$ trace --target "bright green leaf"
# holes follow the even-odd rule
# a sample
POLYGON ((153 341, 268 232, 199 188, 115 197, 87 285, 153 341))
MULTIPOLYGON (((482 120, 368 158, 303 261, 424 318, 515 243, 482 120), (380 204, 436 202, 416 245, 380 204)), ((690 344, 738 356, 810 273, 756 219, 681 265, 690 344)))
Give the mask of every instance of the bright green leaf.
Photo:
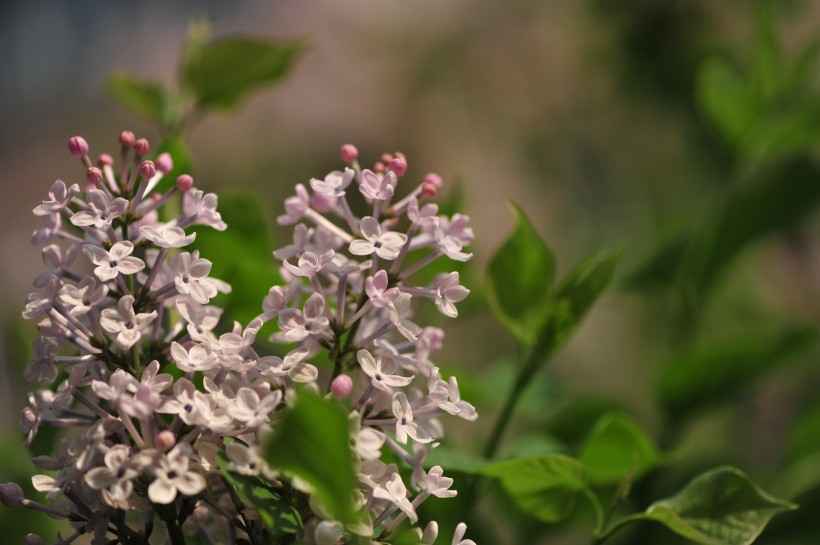
POLYGON ((196 48, 186 59, 187 64, 183 71, 183 77, 186 88, 193 92, 199 109, 227 109, 239 104, 249 92, 261 87, 275 83, 287 75, 299 54, 305 49, 303 43, 298 41, 287 42, 241 36, 220 39, 196 48))
POLYGON ((303 535, 303 527, 301 517, 297 509, 289 504, 287 500, 266 482, 256 477, 233 473, 228 470, 229 462, 224 451, 219 451, 217 461, 221 473, 236 489, 243 502, 257 512, 260 518, 270 531, 272 540, 276 541, 281 537, 287 535, 303 535))
POLYGON ((581 462, 568 456, 555 454, 540 457, 515 459, 489 465, 480 470, 481 474, 498 479, 503 488, 521 509, 543 521, 552 523, 565 519, 573 510, 579 496, 588 490, 586 470, 581 462))
POLYGON ((703 63, 698 70, 696 85, 696 95, 698 104, 701 109, 717 127, 728 142, 736 143, 754 122, 759 114, 761 106, 743 74, 733 65, 721 58, 711 58, 703 63))
POLYGON ((660 462, 661 456, 644 430, 630 417, 622 413, 608 413, 597 422, 581 449, 578 458, 587 467, 590 482, 595 485, 608 485, 617 484, 627 478, 637 478, 660 462))
POLYGON ((543 323, 548 309, 554 281, 555 260, 552 253, 535 230, 522 209, 512 202, 512 207, 516 222, 515 230, 491 258, 488 268, 488 296, 493 309, 500 321, 524 343, 532 344, 535 340, 538 330, 543 323))
POLYGON ((118 73, 109 77, 106 84, 107 93, 130 111, 151 121, 163 128, 167 128, 173 121, 172 100, 168 92, 162 84, 150 81, 146 82, 140 81, 125 73, 118 73))
POLYGON ((452 449, 445 446, 439 446, 433 450, 430 454, 424 461, 425 467, 429 468, 437 465, 442 467, 448 471, 453 471, 468 474, 476 474, 491 462, 484 458, 466 451, 452 449))
POLYGON ((771 518, 780 513, 798 508, 794 504, 770 495, 751 482, 742 471, 731 467, 722 467, 705 472, 691 481, 683 490, 673 497, 659 501, 650 506, 644 514, 632 518, 632 520, 656 520, 677 534, 702 545, 749 545, 757 538, 771 518))
POLYGON ((352 524, 356 519, 353 503, 353 494, 356 480, 353 469, 353 459, 350 447, 348 414, 336 401, 326 400, 311 392, 304 390, 299 393, 296 403, 277 425, 271 438, 265 446, 263 456, 272 468, 288 472, 300 478, 315 488, 315 497, 329 510, 336 520, 352 524))

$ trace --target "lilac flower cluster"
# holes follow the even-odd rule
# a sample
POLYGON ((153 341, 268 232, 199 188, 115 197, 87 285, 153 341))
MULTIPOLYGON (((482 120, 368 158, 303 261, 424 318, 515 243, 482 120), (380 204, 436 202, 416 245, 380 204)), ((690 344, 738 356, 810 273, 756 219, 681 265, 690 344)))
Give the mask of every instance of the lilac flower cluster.
MULTIPOLYGON (((168 153, 146 161, 150 143, 126 131, 120 135, 121 161, 118 174, 111 156, 104 154, 92 165, 85 140, 73 137, 68 150, 82 161, 89 184, 84 190, 58 180, 34 212, 45 224, 32 235, 49 270, 34 279, 38 291, 28 295, 23 317, 38 320, 33 359, 26 367, 25 379, 57 386, 30 393, 21 423, 29 446, 43 425, 78 429, 62 439, 54 456, 37 456, 33 462, 50 473, 32 477, 34 488, 48 496, 48 506, 25 498, 16 483, 0 484, 0 499, 8 506, 24 506, 70 520, 75 533, 56 542, 63 545, 89 533, 93 544, 151 542, 155 515, 164 521, 171 544, 185 543, 185 534, 196 535, 205 543, 256 543, 259 516, 242 503, 224 471, 253 476, 305 498, 301 513, 305 544, 380 543, 405 520, 417 524, 416 509, 430 496, 451 497, 457 494, 440 466, 426 470, 423 462, 444 432, 439 416, 447 414, 475 421, 474 406, 461 399, 456 378, 445 380, 429 356, 442 346, 443 331, 413 323, 412 299, 431 299, 442 314, 455 318, 458 303, 468 295, 456 272, 436 276, 428 286, 418 286, 411 280, 423 267, 442 257, 465 262, 473 235, 465 215, 443 216, 430 200, 442 186, 441 178, 431 173, 404 198, 394 199, 399 179, 407 172, 403 154, 383 155, 372 169, 361 169, 354 146, 342 146, 341 155, 347 168, 310 181, 311 192, 300 183, 277 223, 294 226, 292 243, 275 251, 285 285, 270 288, 259 316, 220 335, 215 332, 223 311, 210 300, 231 286, 209 275, 213 263, 188 248, 197 236, 185 230, 195 224, 225 230, 215 194, 205 194, 184 174, 165 192, 154 191, 174 166, 168 153), (266 437, 303 389, 324 392, 349 410, 351 444, 359 485, 354 499, 362 514, 361 524, 344 527, 311 494, 310 484, 268 465, 261 454, 266 437), (255 346, 256 336, 267 321, 278 326, 269 341, 283 346, 279 357, 255 346), (176 196, 183 198, 175 219, 161 222, 158 210, 176 196), (323 373, 312 363, 323 351, 334 368, 323 373), (352 209, 362 203, 366 212, 361 218, 352 209), (349 202, 358 192, 365 202, 349 202)), ((422 543, 433 544, 438 533, 435 521, 417 533, 422 543)), ((452 540, 454 544, 470 545, 463 523, 452 540)), ((35 533, 26 542, 43 543, 35 533)))

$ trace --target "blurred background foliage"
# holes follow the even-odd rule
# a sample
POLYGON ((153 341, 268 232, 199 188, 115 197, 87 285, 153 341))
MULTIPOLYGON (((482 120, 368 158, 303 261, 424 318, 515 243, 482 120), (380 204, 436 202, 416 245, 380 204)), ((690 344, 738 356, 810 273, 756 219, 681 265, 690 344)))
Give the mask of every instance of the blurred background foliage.
MULTIPOLYGON (((444 542, 457 521, 467 517, 469 535, 481 543, 588 544, 595 514, 584 500, 561 516, 508 501, 509 480, 475 481, 483 446, 499 460, 564 452, 587 464, 591 483, 615 516, 639 510, 682 489, 693 476, 721 464, 740 467, 765 489, 802 506, 773 520, 757 542, 782 545, 815 544, 820 526, 820 408, 817 327, 820 316, 820 170, 819 7, 812 2, 597 0, 468 0, 377 3, 358 0, 194 2, 118 4, 80 0, 73 2, 10 2, 0 5, 0 40, 6 62, 0 90, 0 164, 4 164, 2 218, 3 375, 0 383, 1 481, 26 481, 32 470, 16 424, 29 386, 20 382, 33 332, 19 314, 41 262, 27 240, 38 224, 30 212, 56 178, 79 183, 84 175, 63 147, 71 134, 85 135, 94 153, 113 150, 118 131, 130 129, 173 152, 178 167, 189 165, 200 187, 218 193, 229 231, 199 234, 201 252, 215 263, 214 273, 237 286, 228 311, 246 321, 278 275, 270 251, 291 241, 273 222, 294 185, 338 167, 338 145, 353 141, 368 163, 384 151, 407 153, 412 178, 436 169, 445 179, 447 208, 471 214, 476 232, 475 260, 462 269, 463 283, 473 290, 455 322, 423 309, 423 318, 447 329, 446 347, 436 363, 459 378, 464 398, 477 404, 481 424, 455 426, 436 457, 456 470, 457 500, 430 500, 421 517, 442 520, 444 542), (537 360, 520 384, 532 338, 493 283, 494 251, 524 217, 535 238, 546 242, 545 284, 573 276, 571 267, 603 248, 620 248, 597 257, 619 256, 614 280, 570 338, 571 318, 537 360), (197 64, 204 55, 223 63, 225 36, 242 37, 234 46, 252 61, 211 72, 197 64), (514 389, 522 391, 505 433, 490 450, 492 424, 514 389), (278 45, 274 52, 243 41, 253 36, 278 45), (513 217, 503 203, 507 198, 521 205, 513 217), (619 458, 625 444, 637 457, 619 458), (491 309, 516 333, 508 334, 491 309), (469 497, 482 498, 472 510, 469 497)), ((610 543, 684 543, 659 524, 643 521, 617 532, 610 543)), ((0 509, 0 525, 11 542, 47 522, 0 509)), ((567 286, 563 280, 544 299, 555 308, 580 309, 567 286)), ((57 438, 44 436, 33 445, 34 454, 47 453, 57 438)))

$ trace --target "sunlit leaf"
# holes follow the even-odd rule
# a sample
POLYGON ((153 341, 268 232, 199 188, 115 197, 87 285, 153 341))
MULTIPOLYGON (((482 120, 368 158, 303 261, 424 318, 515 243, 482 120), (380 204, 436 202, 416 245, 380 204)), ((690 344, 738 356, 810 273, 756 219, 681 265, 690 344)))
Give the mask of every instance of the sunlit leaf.
POLYGON ((513 202, 512 207, 516 222, 515 228, 512 234, 493 255, 488 266, 488 297, 494 311, 499 320, 524 343, 532 344, 546 316, 554 283, 555 260, 552 253, 535 230, 523 210, 513 202))
POLYGON ((348 523, 356 522, 353 504, 353 495, 355 483, 352 454, 350 449, 348 427, 348 413, 336 401, 326 400, 308 391, 301 391, 295 404, 277 425, 272 436, 264 448, 264 458, 272 468, 289 472, 303 480, 315 489, 315 496, 331 513, 335 519, 348 523))
POLYGON ((193 92, 200 109, 226 109, 237 105, 252 91, 264 86, 272 85, 287 75, 299 54, 305 49, 301 41, 281 41, 243 36, 238 36, 220 39, 200 46, 187 56, 183 76, 186 87, 193 92))
POLYGON ((109 95, 130 111, 155 123, 163 129, 173 122, 172 99, 168 92, 161 83, 150 81, 141 81, 125 73, 119 73, 110 76, 107 81, 106 90, 109 95))
POLYGON ((573 510, 579 497, 588 487, 586 471, 582 463, 577 460, 567 456, 555 454, 540 457, 509 460, 484 467, 480 472, 484 475, 498 479, 502 487, 521 509, 545 522, 555 522, 565 519, 573 510))
POLYGON ((627 478, 635 479, 660 462, 662 457, 645 431, 630 417, 622 413, 608 413, 597 422, 582 447, 578 455, 579 460, 587 467, 590 482, 595 485, 606 485, 617 484, 627 478))
POLYGON ((691 481, 683 490, 673 497, 656 502, 643 513, 615 523, 614 528, 627 522, 641 520, 653 520, 659 522, 677 534, 702 545, 749 545, 758 537, 772 517, 780 513, 798 508, 794 504, 770 495, 751 482, 742 471, 730 467, 720 467, 702 474, 691 481))

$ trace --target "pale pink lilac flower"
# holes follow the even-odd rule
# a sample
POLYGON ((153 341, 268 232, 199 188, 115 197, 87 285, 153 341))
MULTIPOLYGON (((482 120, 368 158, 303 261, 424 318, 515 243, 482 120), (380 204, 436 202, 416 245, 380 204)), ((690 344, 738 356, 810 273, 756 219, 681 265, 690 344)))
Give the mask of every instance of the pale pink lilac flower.
POLYGON ((399 392, 394 395, 392 401, 392 410, 393 414, 396 419, 396 437, 399 442, 403 444, 407 443, 408 436, 417 442, 422 443, 428 443, 432 441, 432 437, 428 431, 414 421, 414 417, 411 406, 404 393, 399 392))
POLYGON ((144 269, 145 265, 144 261, 138 258, 130 256, 134 249, 133 244, 129 241, 122 241, 114 244, 108 252, 100 246, 87 243, 84 247, 84 251, 89 260, 98 267, 94 268, 94 272, 99 279, 104 282, 114 279, 118 274, 129 275, 135 274, 144 269))
POLYGON ((108 332, 116 335, 116 341, 123 349, 129 349, 142 339, 143 330, 157 317, 157 311, 136 314, 133 307, 134 299, 130 294, 121 298, 118 303, 118 310, 108 309, 103 309, 100 321, 101 326, 108 332))
POLYGON ((128 207, 129 203, 125 198, 117 197, 110 201, 107 195, 103 191, 96 189, 86 192, 86 197, 87 209, 75 213, 70 219, 71 223, 80 227, 92 226, 98 229, 104 230, 111 226, 113 220, 121 216, 128 207))
POLYGON ((79 184, 72 184, 68 189, 62 180, 56 180, 47 194, 49 198, 33 209, 33 213, 38 216, 48 216, 62 211, 80 191, 79 184))
POLYGON ((148 496, 152 502, 160 504, 168 504, 174 501, 178 494, 193 496, 205 489, 206 485, 205 478, 194 470, 191 463, 192 450, 187 443, 179 443, 166 455, 159 455, 154 471, 155 478, 148 488, 148 496))
POLYGON ((361 233, 365 240, 358 239, 351 242, 349 246, 349 250, 352 254, 361 256, 368 255, 375 253, 382 259, 391 260, 395 259, 399 254, 402 247, 407 240, 407 235, 391 231, 383 232, 381 227, 376 219, 370 216, 367 216, 361 219, 361 233))

